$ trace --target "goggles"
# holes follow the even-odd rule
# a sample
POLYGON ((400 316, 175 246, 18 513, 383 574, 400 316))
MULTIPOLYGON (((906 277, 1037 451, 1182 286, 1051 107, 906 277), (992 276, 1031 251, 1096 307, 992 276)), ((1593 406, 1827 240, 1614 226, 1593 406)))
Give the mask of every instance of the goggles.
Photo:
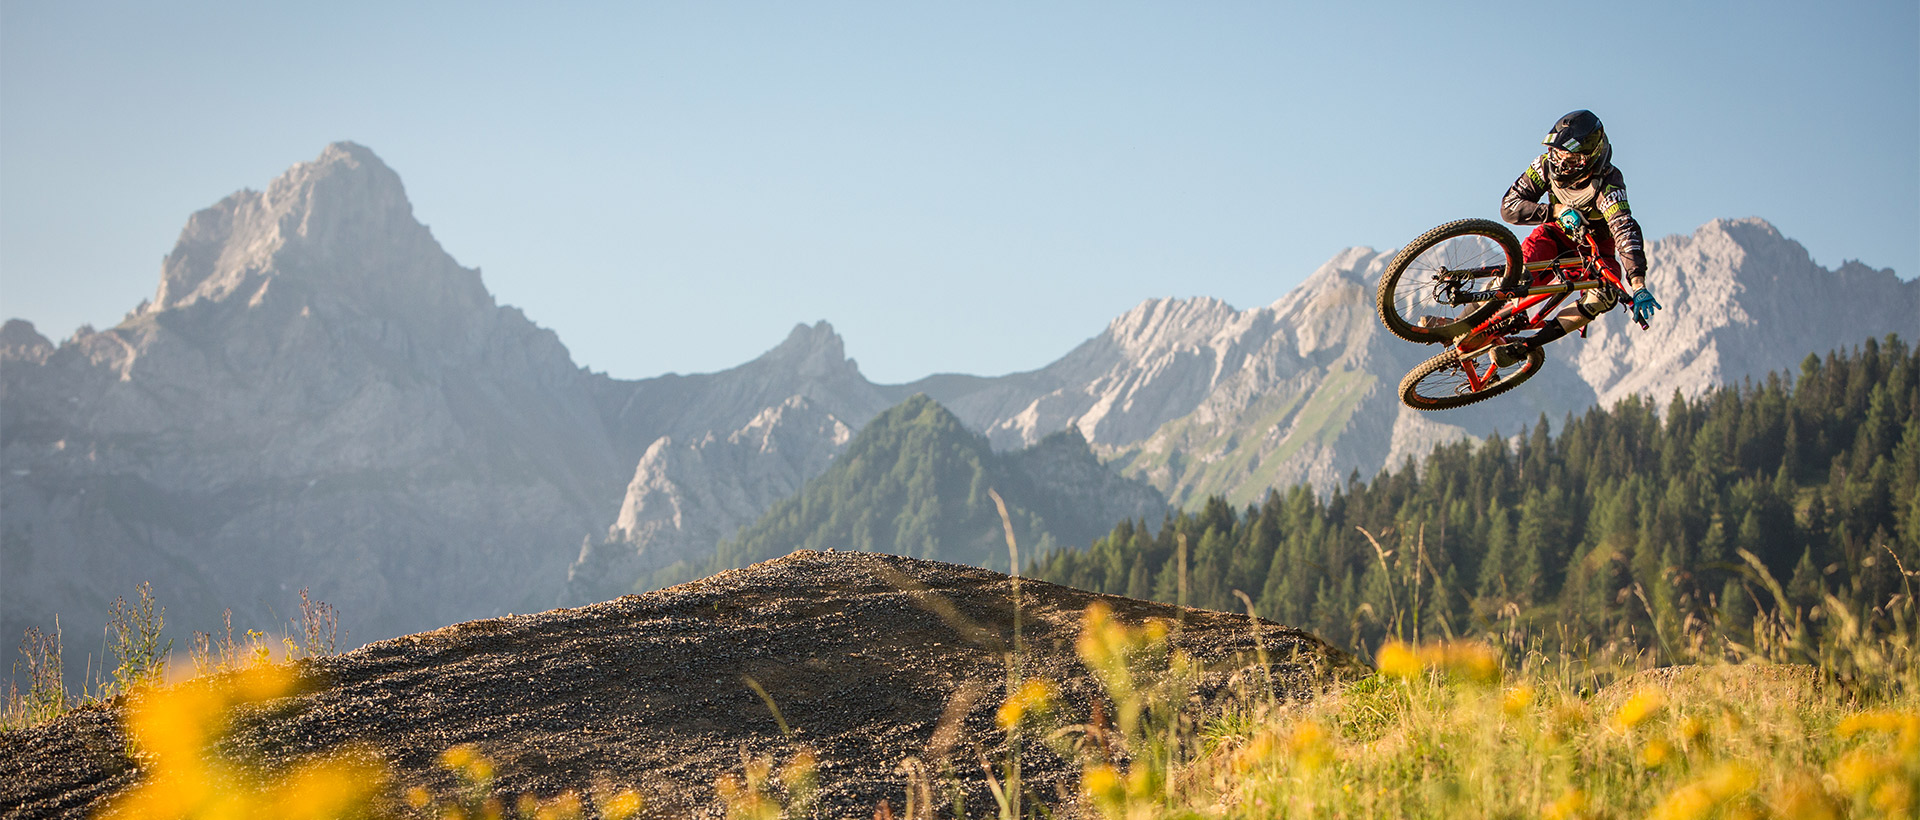
POLYGON ((1563 167, 1574 169, 1584 168, 1594 157, 1595 152, 1591 151, 1585 152, 1569 151, 1557 146, 1549 146, 1550 155, 1555 162, 1563 167))

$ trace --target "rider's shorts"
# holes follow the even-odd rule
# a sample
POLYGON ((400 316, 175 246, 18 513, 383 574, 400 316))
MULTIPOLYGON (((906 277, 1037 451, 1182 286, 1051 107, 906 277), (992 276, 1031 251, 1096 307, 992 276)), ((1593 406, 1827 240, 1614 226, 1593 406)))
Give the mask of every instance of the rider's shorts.
MULTIPOLYGON (((1522 244, 1523 261, 1529 263, 1551 259, 1574 252, 1575 246, 1557 224, 1550 221, 1537 227, 1522 244)), ((1619 306, 1619 296, 1611 286, 1584 291, 1576 305, 1589 320, 1595 318, 1619 306)), ((1616 276, 1621 275, 1618 261, 1613 257, 1613 242, 1610 235, 1602 234, 1596 238, 1602 254, 1600 261, 1616 276)), ((1552 282, 1554 274, 1550 271, 1540 271, 1532 281, 1535 286, 1552 282)))

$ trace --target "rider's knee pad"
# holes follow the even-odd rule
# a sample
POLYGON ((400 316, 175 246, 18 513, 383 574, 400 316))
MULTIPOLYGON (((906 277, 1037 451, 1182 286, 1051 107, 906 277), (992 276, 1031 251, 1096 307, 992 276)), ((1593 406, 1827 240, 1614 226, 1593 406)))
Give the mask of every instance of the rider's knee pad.
POLYGON ((1596 289, 1587 291, 1577 304, 1577 308, 1584 317, 1589 321, 1613 309, 1618 303, 1617 297, 1606 289, 1596 289))

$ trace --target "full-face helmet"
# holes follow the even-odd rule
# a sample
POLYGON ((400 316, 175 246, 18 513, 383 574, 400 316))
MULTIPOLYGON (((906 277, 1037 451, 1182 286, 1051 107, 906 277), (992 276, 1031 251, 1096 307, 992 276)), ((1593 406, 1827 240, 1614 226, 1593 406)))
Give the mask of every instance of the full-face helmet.
POLYGON ((1571 112, 1560 119, 1541 142, 1548 146, 1549 166, 1557 182, 1564 183, 1577 182, 1606 167, 1610 161, 1611 151, 1601 120, 1590 111, 1582 109, 1571 112))

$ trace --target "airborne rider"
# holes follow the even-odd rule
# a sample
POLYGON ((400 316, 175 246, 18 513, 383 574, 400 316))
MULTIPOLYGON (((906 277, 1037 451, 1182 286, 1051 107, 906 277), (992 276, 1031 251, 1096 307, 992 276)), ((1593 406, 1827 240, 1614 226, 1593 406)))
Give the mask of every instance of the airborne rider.
MULTIPOLYGON (((1629 208, 1622 173, 1611 163, 1612 151, 1600 119, 1588 110, 1577 110, 1562 117, 1542 141, 1548 150, 1533 161, 1508 190, 1501 204, 1502 217, 1512 225, 1539 225, 1521 244, 1524 263, 1552 260, 1577 249, 1572 234, 1584 227, 1595 236, 1601 263, 1627 286, 1635 320, 1643 322, 1661 307, 1645 284, 1646 258, 1641 230, 1629 208)), ((1538 348, 1582 327, 1617 305, 1618 298, 1610 287, 1585 291, 1577 303, 1562 310, 1551 323, 1535 334, 1497 349, 1496 357, 1503 367, 1526 357, 1529 348, 1538 348)), ((1537 273, 1533 285, 1541 285, 1554 274, 1550 270, 1537 273)))

